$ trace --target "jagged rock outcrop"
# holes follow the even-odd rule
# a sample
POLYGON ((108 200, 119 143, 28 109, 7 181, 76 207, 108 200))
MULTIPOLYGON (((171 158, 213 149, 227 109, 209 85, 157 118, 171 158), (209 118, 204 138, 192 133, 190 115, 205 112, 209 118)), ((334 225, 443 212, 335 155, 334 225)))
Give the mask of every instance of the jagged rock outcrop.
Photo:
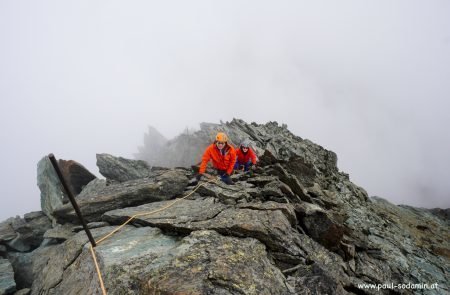
POLYGON ((24 253, 18 252, 8 252, 7 258, 10 262, 14 271, 14 275, 13 275, 17 288, 27 288, 31 287, 34 279, 32 271, 32 264, 33 252, 24 253))
POLYGON ((342 240, 344 233, 344 227, 341 222, 335 221, 330 217, 328 212, 317 205, 304 202, 295 206, 296 211, 300 218, 299 223, 309 236, 327 248, 333 251, 338 249, 342 240))
POLYGON ((61 172, 68 185, 70 190, 72 191, 74 195, 78 195, 86 185, 96 178, 96 176, 86 169, 84 166, 77 162, 72 160, 65 160, 59 159, 58 162, 61 172))
POLYGON ((0 224, 0 243, 4 243, 12 240, 17 237, 18 234, 15 232, 12 226, 12 221, 13 223, 14 218, 8 218, 8 219, 1 223, 0 224))
POLYGON ((168 141, 155 127, 149 126, 147 131, 144 135, 144 145, 139 147, 138 148, 138 153, 134 154, 135 158, 143 160, 153 165, 160 166, 158 163, 161 152, 165 147, 168 141))
MULTIPOLYGON (((31 263, 29 252, 39 247, 44 240, 44 233, 53 226, 50 220, 42 211, 26 213, 23 218, 18 216, 6 220, 0 224, 0 256, 8 259, 0 259, 0 294, 10 294, 15 290, 17 286, 23 287, 24 286, 30 287, 32 283, 32 279, 29 275, 30 271, 31 263)), ((20 292, 24 294, 25 290, 20 292)))
POLYGON ((4 244, 9 249, 19 252, 27 252, 38 247, 43 240, 43 235, 47 229, 51 228, 51 223, 48 217, 40 211, 25 214, 23 219, 17 215, 15 218, 10 218, 1 223, 0 224, 0 243, 4 244))
POLYGON ((0 258, 0 294, 10 294, 16 290, 16 284, 14 280, 14 274, 13 269, 10 262, 6 259, 4 259, 0 258))
MULTIPOLYGON (((224 132, 228 134, 230 141, 236 145, 244 139, 248 138, 260 156, 266 150, 273 154, 278 161, 288 161, 287 164, 290 170, 301 176, 301 180, 309 181, 317 173, 321 173, 327 175, 338 171, 337 166, 337 157, 335 153, 326 150, 310 141, 294 135, 288 130, 286 125, 279 126, 276 122, 270 122, 264 125, 259 125, 255 123, 248 124, 241 120, 235 119, 228 123, 224 124, 201 123, 200 130, 194 133, 185 132, 176 138, 167 142, 163 147, 159 147, 153 151, 150 146, 148 151, 153 153, 158 162, 148 162, 152 165, 172 167, 182 166, 186 167, 197 164, 201 160, 201 156, 205 148, 212 143, 217 132, 224 132)), ((138 159, 143 159, 137 153, 138 159)))
MULTIPOLYGON (((290 255, 300 257, 303 253, 292 237, 296 237, 290 232, 296 221, 294 209, 287 204, 282 204, 273 202, 261 204, 248 203, 237 206, 227 206, 220 203, 216 203, 211 199, 204 200, 184 200, 175 204, 170 211, 165 211, 147 216, 137 217, 135 222, 144 225, 161 228, 170 231, 185 233, 201 230, 213 230, 224 235, 232 235, 238 237, 252 237, 258 239, 271 249, 284 252, 290 255)), ((168 205, 167 202, 157 202, 133 208, 121 209, 105 213, 104 219, 112 224, 118 224, 125 221, 130 217, 141 212, 151 212, 168 205)))
MULTIPOLYGON (((54 210, 64 204, 69 202, 66 191, 63 188, 54 168, 49 160, 48 156, 44 156, 39 162, 37 166, 37 183, 41 193, 41 206, 42 210, 48 217, 54 221, 53 212, 54 210)), ((87 170, 84 166, 77 162, 72 160, 67 160, 58 159, 58 165, 63 176, 69 188, 74 195, 75 196, 79 194, 86 185, 97 177, 87 170)))
POLYGON ((152 175, 151 170, 147 162, 139 160, 131 160, 120 157, 115 157, 111 155, 107 154, 96 154, 97 161, 97 165, 99 168, 99 172, 108 179, 113 181, 122 182, 143 178, 149 177, 152 175))
MULTIPOLYGON (((101 261, 105 276, 105 286, 109 294, 176 294, 219 294, 232 292, 245 293, 252 289, 254 294, 286 294, 288 289, 285 278, 279 269, 273 266, 267 257, 264 245, 251 238, 243 238, 225 237, 213 231, 197 231, 186 237, 180 237, 164 235, 159 229, 148 227, 137 228, 128 225, 114 238, 96 246, 97 258, 101 261)), ((36 256, 34 271, 36 279, 32 289, 32 294, 50 293, 55 294, 95 294, 98 290, 98 281, 89 251, 84 245, 87 241, 85 235, 80 233, 62 244, 46 248, 36 256)), ((112 226, 93 230, 93 235, 97 238, 112 230, 112 226)))
POLYGON ((64 198, 65 198, 62 186, 56 172, 53 167, 47 155, 38 162, 37 169, 37 184, 40 190, 41 194, 40 198, 42 211, 50 218, 53 220, 53 211, 64 203, 64 198))
MULTIPOLYGON (((138 205, 146 203, 171 199, 181 194, 184 190, 188 182, 185 172, 181 170, 169 170, 162 172, 151 178, 144 178, 135 180, 131 180, 123 183, 106 186, 98 191, 94 191, 89 194, 80 194, 77 198, 77 202, 87 221, 96 221, 104 212, 119 208, 138 205)), ((75 212, 71 204, 66 204, 53 211, 56 218, 62 222, 67 221, 76 222, 77 220, 75 212)))
MULTIPOLYGON (((235 185, 226 185, 218 181, 202 182, 200 187, 193 187, 188 180, 194 176, 194 170, 179 168, 159 168, 136 161, 107 156, 107 169, 99 169, 108 180, 95 179, 84 187, 77 200, 97 242, 125 222, 130 222, 113 235, 100 242, 95 249, 108 294, 449 294, 450 240, 448 209, 433 210, 394 205, 378 197, 369 197, 364 189, 351 182, 348 175, 338 171, 336 154, 290 133, 286 127, 273 122, 262 125, 234 120, 224 124, 202 124, 200 132, 184 134, 159 146, 160 151, 171 156, 171 162, 165 166, 188 166, 197 162, 193 150, 182 151, 192 159, 189 163, 180 163, 174 151, 190 140, 204 146, 195 152, 201 153, 217 131, 226 131, 234 143, 249 137, 258 153, 261 162, 253 173, 235 173, 232 177, 235 185), (429 284, 428 289, 408 288, 375 289, 378 284, 409 284, 429 284)), ((36 242, 24 253, 10 246, 10 242, 19 236, 16 218, 0 224, 0 252, 14 268, 15 289, 31 290, 31 294, 100 294, 100 288, 90 252, 88 240, 78 223, 71 206, 67 204, 54 209, 57 223, 38 234, 41 242, 38 248, 36 242)))

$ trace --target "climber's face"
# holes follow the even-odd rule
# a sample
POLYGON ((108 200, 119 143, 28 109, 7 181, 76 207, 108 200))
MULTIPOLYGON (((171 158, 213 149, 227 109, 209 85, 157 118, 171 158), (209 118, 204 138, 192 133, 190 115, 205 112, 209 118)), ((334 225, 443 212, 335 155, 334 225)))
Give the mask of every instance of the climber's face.
POLYGON ((217 141, 216 144, 217 148, 220 150, 224 148, 225 144, 225 142, 221 142, 217 141))

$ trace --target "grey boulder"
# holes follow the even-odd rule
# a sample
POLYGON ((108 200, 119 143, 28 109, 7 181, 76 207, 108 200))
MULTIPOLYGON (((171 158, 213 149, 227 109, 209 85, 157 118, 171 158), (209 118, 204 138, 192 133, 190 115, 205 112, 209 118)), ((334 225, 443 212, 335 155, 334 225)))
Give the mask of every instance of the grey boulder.
POLYGON ((16 289, 16 284, 14 280, 14 274, 13 269, 10 262, 6 259, 4 259, 0 258, 0 295, 7 294, 12 294, 16 289))
MULTIPOLYGON (((252 238, 225 237, 214 231, 197 231, 184 238, 165 235, 158 229, 148 227, 138 228, 126 226, 111 239, 106 240, 95 248, 96 255, 101 267, 102 274, 108 294, 250 294, 289 294, 289 287, 283 274, 268 259, 264 245, 252 238)), ((75 257, 72 264, 66 268, 58 267, 54 269, 53 276, 49 276, 49 268, 39 275, 32 287, 32 294, 100 294, 100 287, 88 246, 86 244, 75 257)), ((71 240, 67 240, 46 265, 66 265, 63 249, 70 246, 71 240)), ((94 235, 103 234, 112 228, 94 229, 94 235)), ((82 241, 76 238, 76 244, 82 241)))
POLYGON ((140 160, 133 160, 127 159, 120 157, 116 157, 108 154, 103 153, 103 154, 96 154, 97 161, 97 165, 99 168, 99 172, 108 179, 119 182, 124 182, 137 179, 144 178, 148 177, 152 175, 150 166, 144 161, 140 160))
POLYGON ((25 214, 23 218, 17 216, 14 218, 10 218, 0 224, 0 242, 6 245, 15 251, 26 252, 30 251, 38 247, 43 240, 43 235, 47 229, 51 228, 51 221, 43 212, 39 211, 25 214))

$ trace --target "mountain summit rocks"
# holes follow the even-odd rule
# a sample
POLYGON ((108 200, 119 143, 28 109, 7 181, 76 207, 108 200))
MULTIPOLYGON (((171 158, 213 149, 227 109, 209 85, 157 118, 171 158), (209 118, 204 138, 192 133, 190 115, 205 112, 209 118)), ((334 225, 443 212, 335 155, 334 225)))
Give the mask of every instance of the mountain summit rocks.
MULTIPOLYGON (((106 179, 93 179, 76 187, 82 187, 76 199, 97 241, 134 216, 130 222, 114 235, 103 241, 95 248, 108 294, 423 294, 449 294, 450 240, 448 209, 425 209, 394 205, 381 198, 368 196, 365 190, 351 182, 348 175, 338 170, 336 154, 291 133, 285 125, 279 126, 275 121, 266 124, 246 123, 240 119, 225 123, 217 124, 202 123, 199 131, 186 133, 167 141, 154 129, 149 130, 158 136, 153 143, 149 134, 139 154, 146 157, 139 160, 126 159, 105 154, 97 155, 100 172, 106 179), (235 145, 245 138, 249 138, 261 161, 253 175, 237 171, 231 176, 235 184, 229 186, 222 183, 205 183, 197 189, 189 183, 204 149, 219 131, 226 132, 235 145), (363 284, 437 284, 435 289, 371 289, 363 284), (187 198, 173 202, 189 194, 187 198)), ((0 224, 0 294, 43 294, 101 294, 87 239, 70 204, 64 203, 64 196, 54 179, 48 177, 41 182, 44 212, 29 213, 23 218, 10 218, 0 224), (51 186, 44 181, 52 183, 53 190, 43 190, 51 186)))

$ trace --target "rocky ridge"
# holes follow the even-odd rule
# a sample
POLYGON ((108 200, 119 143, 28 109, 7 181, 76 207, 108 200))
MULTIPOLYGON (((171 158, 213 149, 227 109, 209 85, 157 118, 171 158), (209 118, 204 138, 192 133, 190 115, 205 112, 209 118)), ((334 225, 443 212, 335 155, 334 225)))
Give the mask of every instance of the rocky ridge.
MULTIPOLYGON (((98 245, 96 251, 108 294, 449 294, 449 209, 424 209, 394 205, 381 198, 368 196, 364 189, 351 182, 348 175, 338 170, 336 154, 291 133, 285 125, 279 126, 275 121, 264 124, 248 124, 240 119, 220 124, 202 124, 200 130, 154 146, 155 150, 146 152, 156 160, 167 154, 170 161, 167 168, 159 168, 163 163, 124 159, 105 154, 97 154, 98 165, 106 180, 79 177, 67 171, 78 192, 77 200, 97 241, 134 215, 160 209, 195 189, 190 180, 195 173, 189 166, 198 163, 198 157, 217 131, 225 131, 236 144, 244 138, 249 138, 260 158, 260 164, 254 174, 235 173, 232 178, 236 184, 230 186, 220 183, 206 183, 187 198, 179 201, 167 210, 137 217, 116 234, 98 245), (371 289, 361 284, 429 284, 429 289, 371 289), (194 141, 198 149, 181 150, 183 146, 194 141), (184 157, 180 161, 180 149, 184 157), (430 286, 437 283, 437 289, 430 286)), ((0 294, 101 294, 87 238, 54 178, 46 176, 41 179, 42 196, 43 212, 33 212, 21 217, 10 218, 0 224, 0 294)), ((42 161, 39 175, 51 175, 51 169, 45 167, 42 161)))

